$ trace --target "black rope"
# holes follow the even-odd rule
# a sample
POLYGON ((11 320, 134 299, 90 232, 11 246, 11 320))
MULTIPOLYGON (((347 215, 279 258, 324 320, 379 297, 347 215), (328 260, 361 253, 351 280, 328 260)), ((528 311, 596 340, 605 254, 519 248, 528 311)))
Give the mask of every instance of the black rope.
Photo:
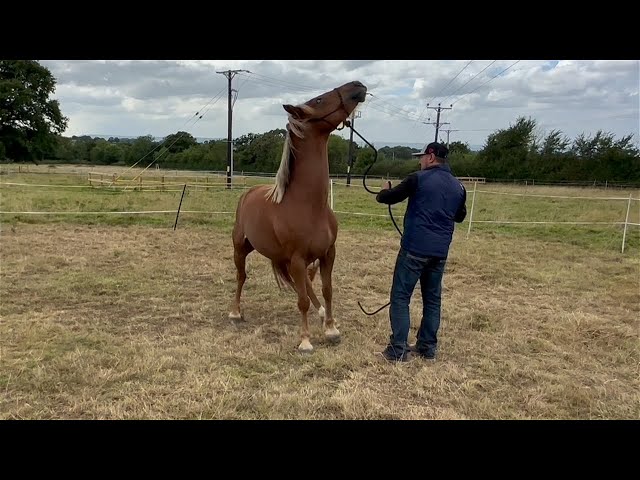
MULTIPOLYGON (((366 183, 366 178, 369 171, 375 163, 377 159, 378 154, 377 149, 357 132, 350 121, 346 120, 345 122, 346 126, 350 127, 353 132, 357 135, 368 145, 374 150, 374 159, 372 163, 368 167, 365 171, 363 175, 363 185, 366 191, 376 196, 378 192, 370 190, 366 183)), ((401 237, 403 234, 394 219, 390 203, 388 209, 390 217, 396 229, 401 237)))
MULTIPOLYGON (((377 196, 377 192, 370 190, 366 183, 366 178, 369 171, 372 167, 375 162, 376 162, 378 153, 374 146, 359 134, 353 127, 352 123, 348 120, 346 120, 345 125, 351 128, 352 131, 357 135, 368 145, 374 150, 374 160, 365 171, 363 175, 363 185, 366 191, 377 196)), ((389 302, 383 306, 372 312, 367 312, 358 300, 358 305, 363 313, 370 316, 374 315, 390 305, 391 302, 389 302)), ((392 214, 391 203, 388 206, 389 215, 396 229, 402 238, 403 233, 398 226, 392 214)))

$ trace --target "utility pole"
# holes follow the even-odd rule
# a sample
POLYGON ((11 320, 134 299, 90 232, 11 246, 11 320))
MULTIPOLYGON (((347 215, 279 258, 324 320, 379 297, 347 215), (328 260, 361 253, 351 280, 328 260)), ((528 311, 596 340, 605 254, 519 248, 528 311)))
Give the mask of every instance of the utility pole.
POLYGON ((440 116, 441 110, 452 109, 452 104, 448 107, 441 107, 439 103, 437 107, 431 107, 427 103, 427 108, 435 109, 437 112, 437 118, 435 123, 433 122, 422 122, 422 123, 435 125, 435 140, 437 143, 438 139, 438 134, 440 125, 450 124, 447 122, 440 123, 440 116))
POLYGON ((244 72, 251 73, 246 70, 228 70, 226 71, 219 71, 215 73, 224 74, 228 81, 228 132, 227 163, 227 189, 231 189, 231 182, 233 166, 232 161, 233 152, 232 139, 232 90, 231 86, 233 77, 240 72, 244 72))
POLYGON ((457 131, 459 131, 459 129, 443 129, 441 130, 447 133, 447 140, 446 145, 448 148, 449 144, 449 138, 450 132, 457 131))
MULTIPOLYGON (((351 170, 353 166, 353 128, 351 128, 350 136, 349 151, 349 162, 347 170, 347 179, 346 184, 349 188, 351 180, 351 170)), ((350 120, 352 127, 353 127, 355 123, 355 118, 359 118, 361 116, 361 112, 357 111, 354 116, 353 113, 350 120)))

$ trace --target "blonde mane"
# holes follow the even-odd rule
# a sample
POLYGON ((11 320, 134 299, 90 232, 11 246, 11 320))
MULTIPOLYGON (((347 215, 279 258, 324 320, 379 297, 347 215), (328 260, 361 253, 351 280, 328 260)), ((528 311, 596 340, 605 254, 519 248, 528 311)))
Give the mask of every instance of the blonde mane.
MULTIPOLYGON (((304 120, 297 119, 290 115, 288 117, 289 122, 287 126, 287 132, 284 143, 281 160, 275 179, 274 185, 269 188, 266 197, 275 203, 281 203, 290 180, 292 163, 291 154, 294 148, 291 141, 291 134, 292 134, 303 140, 305 130, 308 123, 304 120)), ((307 113, 312 113, 313 109, 305 104, 297 105, 307 113)))

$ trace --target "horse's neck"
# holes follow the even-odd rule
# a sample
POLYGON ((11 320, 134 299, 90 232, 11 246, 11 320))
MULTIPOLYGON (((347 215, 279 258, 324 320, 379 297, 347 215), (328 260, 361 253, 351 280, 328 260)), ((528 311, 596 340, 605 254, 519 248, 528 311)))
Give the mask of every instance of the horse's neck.
POLYGON ((328 146, 328 137, 324 137, 311 140, 298 140, 294 142, 294 150, 292 154, 295 163, 288 188, 293 201, 303 201, 308 204, 311 203, 323 206, 327 204, 329 185, 328 146))

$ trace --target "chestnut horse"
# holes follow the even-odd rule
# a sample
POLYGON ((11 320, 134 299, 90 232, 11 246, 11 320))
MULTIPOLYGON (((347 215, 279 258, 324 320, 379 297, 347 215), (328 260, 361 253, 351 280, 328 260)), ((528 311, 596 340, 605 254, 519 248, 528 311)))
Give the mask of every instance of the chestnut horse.
POLYGON ((283 108, 288 114, 287 130, 280 165, 273 185, 256 186, 246 191, 239 199, 233 231, 234 260, 237 271, 237 286, 229 317, 233 320, 243 319, 240 303, 242 289, 246 279, 245 261, 248 254, 255 250, 270 260, 278 287, 290 286, 297 294, 301 323, 299 351, 306 353, 313 351, 307 316, 311 300, 324 320, 324 338, 333 343, 339 341, 340 335, 333 318, 332 307, 332 273, 336 252, 335 245, 338 227, 335 215, 328 204, 329 182, 328 141, 330 134, 349 117, 360 102, 364 102, 367 89, 362 83, 355 81, 343 85, 298 105, 284 104, 283 108), (319 266, 325 307, 321 306, 312 289, 312 280, 319 266))

